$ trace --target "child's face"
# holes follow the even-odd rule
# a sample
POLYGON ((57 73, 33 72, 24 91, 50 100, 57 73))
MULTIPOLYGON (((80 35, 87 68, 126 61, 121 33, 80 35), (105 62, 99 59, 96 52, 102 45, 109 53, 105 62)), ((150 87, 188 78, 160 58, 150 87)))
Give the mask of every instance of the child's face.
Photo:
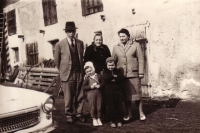
POLYGON ((91 67, 88 67, 85 71, 85 72, 88 76, 92 76, 95 72, 91 67))
POLYGON ((107 62, 107 69, 111 71, 115 68, 115 64, 114 61, 109 61, 111 62, 107 62))

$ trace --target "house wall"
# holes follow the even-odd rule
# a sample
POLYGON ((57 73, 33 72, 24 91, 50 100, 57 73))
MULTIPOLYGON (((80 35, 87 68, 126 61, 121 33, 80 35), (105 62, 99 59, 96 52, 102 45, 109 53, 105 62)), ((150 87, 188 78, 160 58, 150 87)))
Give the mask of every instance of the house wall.
MULTIPOLYGON (((95 31, 101 30, 103 34, 104 43, 107 44, 111 51, 114 45, 118 43, 119 39, 117 33, 122 28, 127 28, 133 32, 132 35, 135 36, 133 30, 135 30, 138 24, 145 24, 148 43, 147 42, 148 63, 149 70, 148 75, 149 79, 148 83, 153 87, 148 88, 151 92, 151 97, 165 96, 173 98, 178 97, 188 99, 198 99, 198 95, 200 94, 200 64, 199 60, 200 54, 199 50, 200 34, 200 1, 196 0, 184 0, 180 1, 174 0, 154 0, 150 1, 146 0, 103 0, 104 9, 103 12, 96 13, 85 17, 82 15, 81 4, 80 0, 56 0, 57 6, 58 23, 45 27, 44 24, 42 6, 41 0, 19 0, 21 1, 8 6, 3 10, 6 12, 16 8, 17 20, 17 34, 9 36, 9 43, 10 47, 20 46, 19 52, 21 53, 20 58, 21 64, 26 61, 25 52, 25 44, 37 41, 39 46, 39 54, 40 60, 53 58, 52 49, 51 45, 48 41, 55 39, 61 40, 67 36, 63 30, 67 21, 73 21, 76 23, 78 38, 84 41, 85 44, 91 44, 95 31), (25 37, 24 41, 16 36, 23 34, 25 37), (100 15, 105 15, 105 21, 101 20, 100 15), (136 13, 132 15, 132 9, 134 8, 136 13), (45 34, 39 32, 39 30, 44 30, 45 34)), ((13 59, 11 57, 11 64, 14 65, 13 59)))
POLYGON ((150 75, 150 82, 153 86, 152 91, 152 96, 156 97, 157 96, 178 97, 186 99, 199 99, 200 89, 200 53, 198 52, 200 48, 199 41, 200 43, 200 16, 200 1, 196 0, 189 1, 185 0, 182 1, 168 0, 156 2, 156 5, 150 4, 152 8, 144 7, 150 10, 147 16, 146 16, 150 22, 149 45, 150 57, 149 55, 150 75))

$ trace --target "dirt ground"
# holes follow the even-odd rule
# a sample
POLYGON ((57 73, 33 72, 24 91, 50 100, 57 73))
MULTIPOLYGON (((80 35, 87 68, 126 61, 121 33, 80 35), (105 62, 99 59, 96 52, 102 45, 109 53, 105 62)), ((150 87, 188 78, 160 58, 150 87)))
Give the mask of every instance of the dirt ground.
POLYGON ((86 102, 83 109, 84 114, 88 121, 85 123, 76 122, 75 124, 71 125, 67 124, 64 113, 64 100, 60 95, 56 100, 56 109, 53 113, 53 117, 58 124, 58 127, 51 133, 200 133, 200 101, 193 102, 183 101, 177 99, 173 99, 162 102, 160 101, 144 100, 144 111, 147 117, 146 121, 139 121, 139 114, 138 109, 133 102, 132 107, 133 119, 128 122, 124 122, 122 127, 116 128, 111 128, 109 122, 103 122, 104 125, 101 127, 92 127, 92 119, 90 118, 89 111, 88 103, 86 102))
MULTIPOLYGON (((93 127, 92 123, 92 119, 90 118, 89 111, 88 103, 86 101, 83 110, 84 115, 87 119, 87 123, 83 123, 77 122, 72 125, 67 124, 66 119, 64 113, 64 103, 63 96, 59 94, 59 97, 55 98, 56 102, 55 106, 56 110, 53 113, 53 119, 58 123, 58 127, 50 133, 200 133, 200 101, 185 101, 177 99, 172 99, 161 102, 161 101, 149 99, 143 99, 144 103, 143 108, 145 114, 147 118, 146 121, 139 121, 139 114, 138 109, 134 103, 132 105, 132 109, 133 119, 128 122, 124 122, 122 127, 116 128, 111 128, 109 122, 103 122, 104 125, 101 127, 93 127)), ((9 83, 5 83, 2 85, 11 86, 16 86, 9 83)))

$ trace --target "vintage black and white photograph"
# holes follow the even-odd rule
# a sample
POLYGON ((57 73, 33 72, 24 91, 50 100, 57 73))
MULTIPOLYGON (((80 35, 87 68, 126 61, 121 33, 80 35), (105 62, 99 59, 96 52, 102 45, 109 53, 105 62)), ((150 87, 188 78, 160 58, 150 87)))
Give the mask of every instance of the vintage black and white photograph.
POLYGON ((0 0, 0 133, 88 133, 200 133, 200 28, 200 0, 0 0))

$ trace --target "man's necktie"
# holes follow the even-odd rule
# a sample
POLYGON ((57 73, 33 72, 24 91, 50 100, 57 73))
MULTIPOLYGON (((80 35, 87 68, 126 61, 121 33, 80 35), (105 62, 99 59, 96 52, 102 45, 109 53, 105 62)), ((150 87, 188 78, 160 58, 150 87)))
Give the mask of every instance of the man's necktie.
POLYGON ((71 40, 71 46, 74 47, 75 46, 72 38, 71 40))

